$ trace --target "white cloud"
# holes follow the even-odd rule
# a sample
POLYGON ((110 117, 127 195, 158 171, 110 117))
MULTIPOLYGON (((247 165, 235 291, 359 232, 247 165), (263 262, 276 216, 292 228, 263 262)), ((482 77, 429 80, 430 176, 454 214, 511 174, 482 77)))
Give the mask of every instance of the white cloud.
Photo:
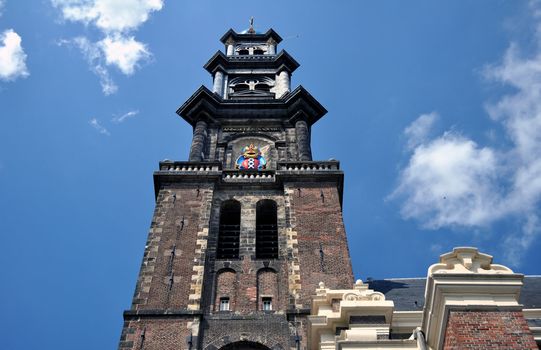
POLYGON ((163 4, 163 0, 51 0, 53 5, 61 10, 64 18, 71 21, 79 21, 87 24, 91 23, 104 32, 111 33, 126 32, 135 29, 148 20, 150 12, 162 10, 163 4))
POLYGON ((149 58, 151 55, 144 44, 137 41, 132 37, 124 37, 117 35, 113 37, 107 37, 98 43, 98 44, 105 56, 105 60, 108 65, 116 65, 124 74, 129 75, 133 74, 136 67, 139 61, 149 58))
POLYGON ((139 111, 137 110, 132 110, 134 111, 130 111, 119 116, 115 116, 112 118, 112 122, 118 124, 124 122, 126 119, 134 117, 139 114, 139 111))
POLYGON ((88 61, 88 52, 91 47, 93 57, 90 63, 93 71, 99 76, 104 94, 110 94, 117 91, 117 87, 113 81, 107 67, 115 65, 124 75, 132 75, 142 62, 150 59, 152 55, 147 46, 136 40, 130 33, 146 22, 152 12, 161 10, 163 6, 163 0, 51 0, 52 4, 61 11, 63 19, 95 26, 102 32, 104 38, 92 44, 87 38, 85 45, 78 45, 88 61))
POLYGON ((434 228, 459 226, 472 228, 487 227, 503 219, 514 219, 518 224, 515 232, 506 232, 502 242, 506 260, 513 265, 518 265, 524 252, 529 248, 541 231, 538 213, 541 199, 541 31, 537 32, 540 46, 534 54, 526 57, 521 54, 517 44, 511 44, 500 63, 487 66, 484 71, 485 77, 497 83, 513 87, 515 91, 501 97, 494 103, 488 104, 486 108, 491 118, 501 124, 511 144, 508 149, 481 147, 471 140, 451 132, 431 140, 423 140, 425 126, 430 124, 423 115, 405 130, 407 136, 411 136, 407 145, 413 145, 412 154, 407 166, 401 171, 398 187, 390 197, 403 199, 401 210, 403 217, 416 219, 425 227, 434 228))
POLYGON ((25 62, 27 57, 21 45, 21 37, 12 29, 8 29, 0 34, 0 80, 12 81, 18 78, 28 77, 29 73, 25 62))
POLYGON ((86 37, 77 37, 71 40, 61 40, 58 45, 75 45, 80 49, 88 63, 92 72, 96 74, 99 78, 103 93, 106 95, 114 94, 118 89, 117 85, 114 82, 105 66, 103 57, 98 45, 90 42, 86 37))
POLYGON ((438 117, 438 115, 435 111, 430 113, 421 115, 403 131, 408 140, 407 143, 409 149, 413 149, 418 145, 426 141, 433 125, 438 117))
POLYGON ((461 225, 472 226, 482 226, 490 222, 497 211, 495 207, 499 199, 498 194, 494 192, 494 175, 498 167, 496 154, 489 148, 481 148, 474 142, 454 133, 449 132, 429 142, 422 143, 415 148, 408 164, 401 174, 399 186, 392 195, 397 197, 401 196, 405 197, 401 212, 404 218, 412 218, 420 220, 425 227, 435 229, 447 226, 461 225))
POLYGON ((103 126, 102 126, 96 118, 92 118, 89 122, 90 125, 101 134, 103 134, 109 136, 110 136, 110 132, 103 126))

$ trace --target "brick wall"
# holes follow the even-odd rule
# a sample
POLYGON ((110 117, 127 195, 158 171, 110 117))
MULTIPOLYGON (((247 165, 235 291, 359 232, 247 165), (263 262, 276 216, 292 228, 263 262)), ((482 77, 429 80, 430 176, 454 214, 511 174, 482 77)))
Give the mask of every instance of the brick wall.
POLYGON ((538 349, 533 337, 523 316, 522 312, 508 311, 450 311, 447 326, 445 333, 444 350, 450 350, 473 349, 499 349, 503 350, 522 349, 538 349))
POLYGON ((238 286, 237 280, 237 276, 234 270, 229 269, 225 269, 218 272, 216 280, 216 293, 215 306, 214 310, 219 312, 220 308, 220 299, 223 297, 229 297, 229 311, 236 311, 236 294, 238 286))
POLYGON ((208 202, 212 195, 213 185, 194 185, 173 186, 160 190, 158 196, 140 272, 132 305, 133 310, 170 308, 175 309, 182 309, 188 306, 192 280, 194 259, 198 258, 197 251, 200 247, 197 240, 206 224, 208 228, 208 218, 206 212, 210 210, 208 202))
POLYGON ((319 282, 323 281, 327 287, 332 289, 351 288, 354 281, 338 192, 335 184, 315 183, 310 184, 289 184, 288 189, 291 214, 291 224, 297 235, 298 255, 298 262, 300 269, 300 284, 301 288, 297 302, 306 307, 310 307, 312 294, 314 295, 319 282))
POLYGON ((275 309, 279 305, 278 298, 278 284, 277 276, 276 272, 270 269, 261 269, 258 274, 258 306, 259 310, 263 310, 262 297, 272 297, 272 308, 275 309))
POLYGON ((187 342, 190 335, 190 331, 188 327, 188 320, 184 319, 147 319, 145 320, 135 320, 125 321, 119 349, 122 350, 142 349, 149 350, 176 350, 189 348, 187 342))

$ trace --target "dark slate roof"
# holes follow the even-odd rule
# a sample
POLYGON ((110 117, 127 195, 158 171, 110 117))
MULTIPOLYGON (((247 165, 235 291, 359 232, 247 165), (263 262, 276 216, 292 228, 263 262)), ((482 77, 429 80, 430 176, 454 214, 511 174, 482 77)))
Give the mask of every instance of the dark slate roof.
POLYGON ((392 300, 394 303, 396 311, 421 311, 424 305, 424 297, 426 278, 413 278, 411 279, 397 279, 375 280, 369 281, 369 288, 382 293, 385 294, 386 300, 392 300))
MULTIPOLYGON (((369 288, 385 294, 387 300, 392 300, 395 305, 395 310, 400 311, 409 311, 422 310, 424 303, 424 297, 426 278, 407 278, 403 279, 395 279, 375 280, 369 281, 369 288)), ((520 303, 524 305, 524 308, 541 308, 541 276, 525 276, 522 290, 520 298, 520 303)))

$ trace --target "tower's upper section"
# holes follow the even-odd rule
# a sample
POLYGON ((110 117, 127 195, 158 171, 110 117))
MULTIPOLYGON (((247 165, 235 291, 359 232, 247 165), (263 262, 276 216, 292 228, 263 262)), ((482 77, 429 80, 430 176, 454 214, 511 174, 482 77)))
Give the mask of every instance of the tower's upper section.
POLYGON ((213 75, 213 92, 225 99, 242 99, 251 98, 278 99, 291 91, 290 82, 290 77, 292 73, 299 65, 286 51, 277 52, 277 45, 283 40, 272 28, 265 33, 257 33, 252 26, 248 30, 238 33, 231 29, 222 36, 221 41, 225 46, 225 52, 219 51, 204 65, 205 69, 213 75))
POLYGON ((304 161, 312 161, 310 141, 311 126, 326 113, 326 109, 301 86, 291 90, 290 79, 291 75, 299 65, 286 51, 277 51, 277 46, 282 39, 272 28, 264 33, 257 33, 252 26, 248 30, 240 33, 230 29, 222 36, 221 41, 225 46, 225 52, 219 51, 203 66, 213 77, 212 90, 202 85, 176 112, 195 128, 189 159, 191 161, 220 161, 224 169, 243 169, 242 157, 253 159, 259 152, 266 162, 259 162, 258 170, 276 169, 279 162, 304 161))

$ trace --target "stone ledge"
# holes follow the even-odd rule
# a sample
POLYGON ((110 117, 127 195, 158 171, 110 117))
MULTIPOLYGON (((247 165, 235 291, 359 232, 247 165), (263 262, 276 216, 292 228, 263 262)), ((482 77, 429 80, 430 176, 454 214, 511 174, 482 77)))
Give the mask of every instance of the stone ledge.
POLYGON ((202 316, 203 312, 199 310, 154 310, 151 309, 147 310, 126 310, 123 314, 124 320, 127 320, 139 318, 182 318, 188 316, 202 316))

